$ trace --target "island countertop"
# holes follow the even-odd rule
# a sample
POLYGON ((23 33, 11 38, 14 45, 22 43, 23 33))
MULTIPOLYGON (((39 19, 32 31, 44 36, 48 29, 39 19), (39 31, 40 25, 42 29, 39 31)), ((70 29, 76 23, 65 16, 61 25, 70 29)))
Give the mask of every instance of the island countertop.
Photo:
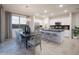
POLYGON ((60 43, 62 42, 64 38, 63 33, 63 31, 55 31, 51 30, 53 31, 49 30, 40 30, 40 31, 42 34, 42 38, 55 42, 60 43))

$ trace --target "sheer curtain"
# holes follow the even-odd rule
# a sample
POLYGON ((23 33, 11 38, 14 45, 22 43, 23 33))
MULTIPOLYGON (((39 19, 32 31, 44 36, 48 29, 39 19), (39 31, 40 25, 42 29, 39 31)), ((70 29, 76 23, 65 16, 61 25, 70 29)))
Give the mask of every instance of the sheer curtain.
POLYGON ((0 44, 1 42, 1 7, 0 9, 0 44))
POLYGON ((5 24, 6 23, 5 25, 6 29, 5 27, 6 33, 6 39, 11 39, 12 37, 12 25, 11 21, 12 23, 11 18, 11 13, 9 12, 5 12, 5 22, 6 20, 5 24))

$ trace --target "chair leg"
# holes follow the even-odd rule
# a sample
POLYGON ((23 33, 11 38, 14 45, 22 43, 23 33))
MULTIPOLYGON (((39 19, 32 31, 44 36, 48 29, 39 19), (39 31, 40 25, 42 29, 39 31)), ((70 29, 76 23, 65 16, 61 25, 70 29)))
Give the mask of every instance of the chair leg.
POLYGON ((40 51, 42 51, 42 44, 40 42, 40 51))

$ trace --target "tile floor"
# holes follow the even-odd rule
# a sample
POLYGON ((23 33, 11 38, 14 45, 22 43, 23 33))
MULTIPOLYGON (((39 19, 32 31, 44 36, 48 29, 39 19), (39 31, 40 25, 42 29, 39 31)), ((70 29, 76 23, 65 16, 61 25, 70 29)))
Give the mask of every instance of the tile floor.
POLYGON ((36 55, 34 54, 39 55, 74 55, 72 54, 77 55, 79 54, 79 40, 77 39, 64 39, 64 40, 61 44, 57 44, 46 40, 42 40, 42 45, 41 43, 42 47, 42 49, 41 51, 39 46, 38 46, 34 49, 29 49, 27 50, 23 47, 20 48, 18 44, 16 43, 15 39, 14 39, 7 41, 1 44, 0 45, 0 55, 36 55))

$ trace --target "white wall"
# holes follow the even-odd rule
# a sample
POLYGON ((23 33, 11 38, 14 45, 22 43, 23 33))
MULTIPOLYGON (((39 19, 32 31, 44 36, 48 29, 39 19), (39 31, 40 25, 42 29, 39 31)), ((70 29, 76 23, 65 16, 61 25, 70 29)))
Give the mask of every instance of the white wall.
POLYGON ((72 27, 77 26, 79 27, 79 13, 76 13, 72 14, 72 24, 74 26, 72 27))
POLYGON ((43 18, 35 18, 34 20, 34 24, 44 25, 42 26, 44 27, 42 28, 49 29, 49 18, 47 17, 43 18))
POLYGON ((35 20, 34 18, 34 23, 38 23, 39 25, 43 25, 43 20, 41 19, 36 18, 35 20))

